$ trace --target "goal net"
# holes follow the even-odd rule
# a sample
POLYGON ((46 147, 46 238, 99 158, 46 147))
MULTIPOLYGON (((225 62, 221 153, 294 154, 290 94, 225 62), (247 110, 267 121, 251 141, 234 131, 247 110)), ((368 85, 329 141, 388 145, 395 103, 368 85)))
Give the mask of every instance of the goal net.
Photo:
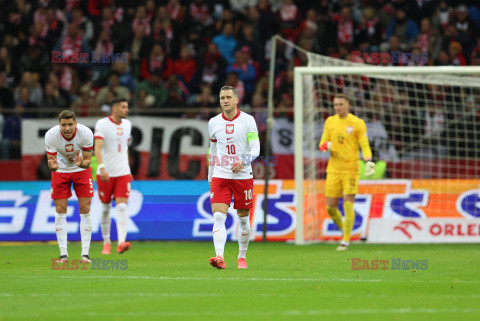
MULTIPOLYGON (((366 235, 369 217, 393 218, 470 217, 480 217, 480 210, 476 205, 479 201, 480 151, 480 67, 382 67, 353 63, 314 54, 308 54, 308 66, 294 68, 295 178, 297 201, 296 243, 301 244, 330 239, 339 239, 342 234, 336 227, 326 211, 324 194, 326 169, 329 155, 319 151, 318 145, 326 118, 334 114, 333 99, 336 93, 346 93, 351 103, 351 112, 365 121, 374 160, 377 164, 376 173, 373 179, 361 179, 354 206, 356 217, 352 234, 352 241, 366 235)), ((343 213, 342 200, 338 209, 343 213)))

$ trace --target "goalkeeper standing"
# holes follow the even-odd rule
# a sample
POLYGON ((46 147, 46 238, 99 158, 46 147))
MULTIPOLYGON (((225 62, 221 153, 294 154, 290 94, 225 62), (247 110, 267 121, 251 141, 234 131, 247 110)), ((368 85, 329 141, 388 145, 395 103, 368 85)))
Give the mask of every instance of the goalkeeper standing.
POLYGON ((336 250, 344 250, 348 249, 351 233, 355 219, 355 215, 353 205, 355 195, 358 191, 359 177, 359 147, 361 147, 363 157, 366 162, 365 171, 366 176, 373 175, 375 168, 375 164, 371 161, 372 157, 372 153, 369 144, 365 122, 361 119, 349 113, 350 103, 348 97, 344 94, 337 94, 334 99, 334 108, 336 115, 328 117, 324 125, 324 129, 319 146, 322 152, 331 152, 327 168, 326 189, 326 205, 327 211, 335 223, 343 233, 343 238, 340 245, 336 250), (343 195, 345 220, 342 220, 342 216, 338 208, 338 201, 343 195))

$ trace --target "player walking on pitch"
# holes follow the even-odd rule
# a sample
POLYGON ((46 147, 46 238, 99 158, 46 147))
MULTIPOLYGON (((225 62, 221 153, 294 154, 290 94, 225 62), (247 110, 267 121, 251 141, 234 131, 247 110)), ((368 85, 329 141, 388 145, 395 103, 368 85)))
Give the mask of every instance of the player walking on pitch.
POLYGON ((354 198, 358 191, 359 177, 359 145, 361 148, 363 157, 366 162, 365 171, 365 175, 369 176, 373 174, 375 170, 375 165, 372 161, 372 153, 369 144, 365 122, 361 119, 349 113, 350 104, 347 96, 343 94, 337 94, 334 99, 334 107, 336 115, 328 117, 324 125, 324 129, 319 147, 322 152, 331 152, 330 158, 327 167, 326 190, 326 205, 327 211, 335 223, 343 233, 343 238, 337 250, 347 250, 349 245, 351 233, 355 219, 355 214, 353 208, 354 198), (343 205, 345 216, 345 222, 342 221, 342 216, 338 208, 339 198, 343 196, 343 205))
POLYGON ((227 235, 225 224, 228 209, 233 195, 235 208, 239 217, 238 240, 239 246, 238 269, 247 269, 246 256, 250 235, 249 211, 253 206, 253 179, 251 163, 260 154, 260 146, 257 127, 253 117, 239 110, 237 106, 239 100, 237 91, 232 86, 223 86, 219 95, 222 113, 210 119, 208 126, 210 139, 210 150, 208 179, 211 191, 210 198, 214 222, 213 229, 213 239, 216 255, 210 259, 210 264, 219 269, 225 269, 224 251, 227 235))
POLYGON ((81 124, 77 123, 75 113, 69 110, 64 110, 58 116, 59 124, 48 130, 45 136, 45 142, 49 168, 52 172, 51 183, 51 197, 54 201, 56 210, 55 217, 55 228, 60 251, 60 257, 57 263, 68 263, 67 240, 67 200, 72 196, 71 189, 72 184, 78 198, 80 217, 80 229, 82 250, 80 263, 90 263, 89 252, 92 230, 90 211, 90 206, 94 191, 90 166, 93 147, 93 133, 89 128, 81 124))
POLYGON ((130 183, 132 179, 129 163, 128 144, 131 138, 131 130, 132 126, 130 121, 126 119, 129 111, 127 99, 121 98, 114 98, 111 104, 112 110, 111 116, 106 117, 97 121, 95 128, 95 155, 98 161, 97 174, 97 183, 100 199, 102 203, 101 227, 104 244, 102 254, 110 254, 111 250, 110 229, 111 225, 110 210, 110 205, 113 197, 116 203, 118 242, 117 253, 121 254, 129 249, 131 245, 126 241, 128 217, 127 216, 127 203, 131 187, 130 183))

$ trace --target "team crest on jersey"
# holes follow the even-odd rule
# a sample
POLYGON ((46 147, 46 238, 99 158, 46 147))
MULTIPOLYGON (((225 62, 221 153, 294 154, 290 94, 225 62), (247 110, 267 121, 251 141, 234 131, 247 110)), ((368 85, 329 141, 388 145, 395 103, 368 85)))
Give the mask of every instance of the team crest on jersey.
POLYGON ((66 152, 72 152, 74 151, 74 147, 73 144, 66 144, 65 147, 66 152))
POLYGON ((347 126, 346 131, 349 135, 350 134, 353 132, 353 126, 347 126))
POLYGON ((123 134, 123 128, 121 127, 117 127, 117 134, 118 136, 122 136, 123 134))
POLYGON ((234 132, 234 124, 227 124, 226 127, 226 134, 233 134, 234 132))

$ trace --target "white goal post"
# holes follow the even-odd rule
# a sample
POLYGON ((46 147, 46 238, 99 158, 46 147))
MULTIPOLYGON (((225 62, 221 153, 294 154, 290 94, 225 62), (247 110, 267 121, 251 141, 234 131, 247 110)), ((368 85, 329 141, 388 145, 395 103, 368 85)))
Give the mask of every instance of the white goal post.
MULTIPOLYGON (((424 99, 428 104, 428 98, 424 97, 429 93, 428 84, 440 82, 439 86, 457 85, 462 88, 469 88, 470 95, 477 95, 477 89, 480 89, 480 66, 419 66, 401 67, 385 66, 359 66, 315 67, 294 67, 294 121, 295 153, 294 157, 296 198, 296 229, 295 244, 300 245, 318 241, 319 238, 306 236, 305 215, 314 215, 311 211, 318 211, 324 205, 316 203, 322 192, 318 190, 318 181, 322 179, 317 175, 316 162, 319 141, 318 128, 314 128, 317 121, 316 110, 320 106, 333 105, 333 102, 325 100, 315 87, 320 77, 323 82, 329 81, 331 76, 349 77, 353 76, 382 79, 394 79, 393 81, 405 81, 422 84, 422 89, 415 93, 415 99, 419 100, 424 99)), ((320 226, 307 226, 307 229, 318 228, 317 235, 321 234, 320 226)), ((456 108, 454 103, 443 108, 456 108)), ((462 97, 462 101, 466 100, 462 97)))

